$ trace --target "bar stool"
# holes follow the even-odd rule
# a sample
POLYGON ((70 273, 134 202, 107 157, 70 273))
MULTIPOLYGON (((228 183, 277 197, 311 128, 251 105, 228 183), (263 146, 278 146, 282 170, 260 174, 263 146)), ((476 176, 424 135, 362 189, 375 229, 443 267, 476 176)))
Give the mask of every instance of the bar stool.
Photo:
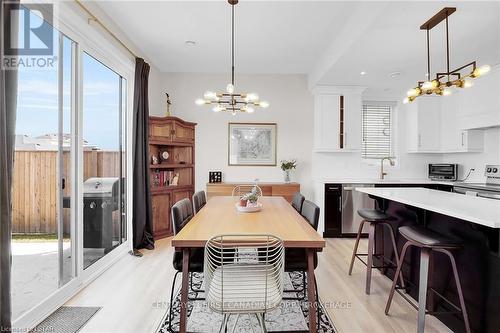
POLYGON ((426 311, 426 303, 428 288, 428 280, 429 260, 432 251, 440 252, 446 254, 450 260, 454 276, 460 303, 460 309, 435 290, 431 288, 428 289, 444 300, 460 313, 462 313, 464 321, 465 327, 467 333, 471 332, 462 290, 454 256, 451 251, 461 249, 461 244, 459 241, 452 239, 421 226, 403 226, 398 229, 400 233, 407 241, 403 247, 398 266, 394 277, 401 273, 403 262, 407 251, 410 246, 414 246, 420 248, 420 264, 419 287, 418 308, 413 304, 407 296, 399 291, 400 288, 396 288, 397 279, 394 278, 385 311, 386 315, 388 314, 395 290, 413 306, 418 310, 418 333, 423 333, 425 326, 425 314, 431 314, 434 312, 426 311))
MULTIPOLYGON (((357 234, 356 240, 351 259, 349 270, 349 275, 351 275, 355 259, 356 257, 358 259, 367 266, 366 281, 366 288, 365 290, 366 294, 370 294, 372 270, 374 268, 380 268, 397 267, 399 264, 399 260, 397 248, 395 240, 395 234, 392 225, 387 222, 393 218, 384 212, 376 209, 359 209, 358 214, 364 219, 360 224, 357 234), (390 231, 390 235, 396 261, 395 263, 391 260, 380 254, 374 254, 375 231, 376 225, 382 225, 388 227, 390 231), (358 254, 357 251, 363 228, 365 223, 369 223, 368 244, 368 254, 358 254), (373 257, 380 258, 382 259, 382 266, 373 266, 373 257), (367 262, 365 263, 359 256, 367 256, 367 262), (392 265, 384 265, 387 261, 392 265)), ((400 277, 402 286, 404 286, 404 281, 401 272, 400 277)))

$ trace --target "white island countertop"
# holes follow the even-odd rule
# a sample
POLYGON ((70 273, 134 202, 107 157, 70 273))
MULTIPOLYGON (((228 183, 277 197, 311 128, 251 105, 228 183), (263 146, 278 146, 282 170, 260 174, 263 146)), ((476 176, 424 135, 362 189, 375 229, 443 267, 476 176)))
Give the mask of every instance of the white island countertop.
POLYGON ((491 199, 471 196, 450 192, 421 188, 406 188, 402 187, 394 188, 369 188, 357 187, 356 191, 379 197, 404 204, 449 216, 492 228, 500 228, 500 200, 491 199))

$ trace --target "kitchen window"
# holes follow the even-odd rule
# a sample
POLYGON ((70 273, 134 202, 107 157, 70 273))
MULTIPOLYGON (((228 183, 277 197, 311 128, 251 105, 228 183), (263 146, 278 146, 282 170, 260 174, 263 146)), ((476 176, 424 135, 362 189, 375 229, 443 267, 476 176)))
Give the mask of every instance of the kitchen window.
POLYGON ((392 103, 386 102, 364 102, 362 110, 362 158, 366 160, 379 159, 386 157, 393 157, 393 107, 392 103))

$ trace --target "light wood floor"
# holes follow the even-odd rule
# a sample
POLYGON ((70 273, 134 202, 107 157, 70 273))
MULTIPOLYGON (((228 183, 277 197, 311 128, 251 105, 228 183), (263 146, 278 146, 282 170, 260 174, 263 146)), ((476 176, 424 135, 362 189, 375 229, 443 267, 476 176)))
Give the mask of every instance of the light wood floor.
MULTIPOLYGON (((68 302, 67 305, 91 306, 103 307, 87 324, 80 332, 84 333, 127 332, 155 332, 167 308, 174 271, 172 267, 172 249, 169 238, 157 242, 155 251, 144 251, 143 258, 136 258, 128 255, 123 258, 68 302)), ((417 312, 396 293, 391 309, 390 316, 385 316, 384 310, 391 281, 377 272, 372 276, 372 290, 371 295, 364 294, 365 267, 357 260, 352 276, 347 274, 350 257, 354 242, 350 239, 327 239, 327 247, 319 256, 320 263, 316 271, 320 298, 329 305, 328 311, 339 332, 349 333, 356 332, 383 333, 398 332, 416 332, 417 312)), ((426 318, 426 332, 451 332, 448 328, 431 315, 426 318)), ((360 251, 366 252, 366 242, 361 242, 360 251)))

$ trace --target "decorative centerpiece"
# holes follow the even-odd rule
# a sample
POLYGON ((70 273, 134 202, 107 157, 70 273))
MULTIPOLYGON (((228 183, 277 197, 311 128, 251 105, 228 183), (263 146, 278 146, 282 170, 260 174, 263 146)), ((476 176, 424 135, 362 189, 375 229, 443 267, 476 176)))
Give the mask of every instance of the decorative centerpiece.
POLYGON ((259 196, 258 191, 256 187, 253 187, 251 191, 251 192, 242 195, 239 201, 236 205, 238 211, 243 212, 256 212, 261 210, 262 206, 262 204, 258 202, 259 196))
POLYGON ((292 160, 288 161, 286 160, 282 160, 281 163, 281 169, 283 170, 284 174, 284 182, 286 183, 290 183, 291 181, 291 171, 297 167, 296 160, 292 160))

